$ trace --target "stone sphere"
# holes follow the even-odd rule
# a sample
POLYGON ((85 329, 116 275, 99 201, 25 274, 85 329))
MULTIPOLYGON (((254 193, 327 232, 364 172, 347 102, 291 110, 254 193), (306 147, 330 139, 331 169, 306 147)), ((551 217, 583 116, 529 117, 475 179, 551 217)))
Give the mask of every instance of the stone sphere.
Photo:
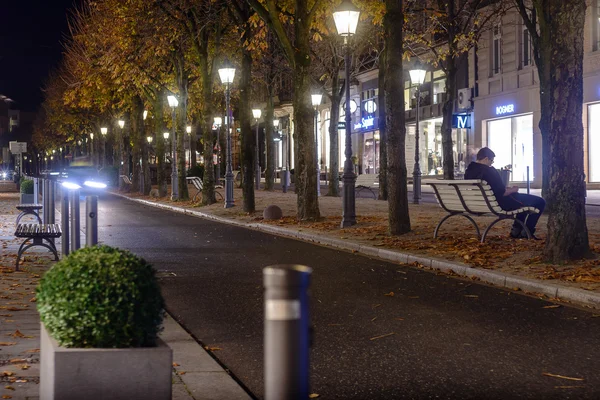
POLYGON ((284 216, 283 215, 281 208, 275 205, 268 205, 263 212, 263 218, 266 220, 273 220, 280 219, 284 216))

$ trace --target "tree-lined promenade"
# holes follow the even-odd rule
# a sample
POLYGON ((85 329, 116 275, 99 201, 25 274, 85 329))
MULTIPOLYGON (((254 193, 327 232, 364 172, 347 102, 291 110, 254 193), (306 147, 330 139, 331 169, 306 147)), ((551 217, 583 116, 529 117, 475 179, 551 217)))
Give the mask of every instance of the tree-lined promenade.
MULTIPOLYGON (((218 72, 229 61, 237 71, 230 87, 233 119, 241 141, 242 209, 250 214, 255 211, 254 180, 257 134, 252 127, 252 108, 265 106, 266 150, 265 188, 272 191, 275 173, 274 99, 283 91, 282 82, 291 82, 297 217, 301 222, 320 219, 317 185, 317 161, 311 92, 326 93, 332 105, 331 121, 338 121, 341 102, 348 100, 344 93, 365 58, 372 57, 380 71, 381 199, 388 201, 389 234, 401 235, 411 231, 407 191, 405 101, 405 61, 416 59, 444 71, 448 96, 444 105, 442 135, 445 179, 453 179, 452 131, 451 122, 457 86, 456 75, 468 53, 508 9, 518 10, 532 38, 535 62, 540 70, 541 131, 543 142, 543 193, 548 203, 548 234, 543 253, 546 259, 557 262, 580 258, 590 254, 584 205, 582 95, 583 28, 586 8, 584 1, 508 0, 489 3, 482 0, 461 0, 416 2, 405 0, 198 0, 148 1, 88 0, 72 14, 62 65, 49 76, 45 89, 44 113, 38 117, 34 139, 35 154, 44 154, 61 149, 74 149, 81 142, 92 144, 97 166, 113 165, 123 172, 131 154, 134 190, 148 194, 151 188, 149 164, 149 136, 155 148, 159 196, 167 196, 168 160, 164 155, 172 142, 177 145, 170 164, 177 163, 177 200, 187 200, 185 141, 187 125, 191 127, 191 140, 190 165, 196 165, 196 149, 210 165, 217 142, 213 117, 225 115, 225 91, 218 72), (334 23, 333 13, 355 8, 361 13, 356 34, 343 34, 334 23), (178 105, 167 104, 167 96, 175 96, 178 105), (342 60, 343 49, 353 55, 342 60), (340 79, 342 68, 346 68, 346 79, 340 79)), ((345 149, 346 163, 351 163, 352 154, 347 144, 339 143, 336 123, 330 126, 330 195, 339 196, 337 185, 340 167, 337 162, 340 149, 345 149)), ((215 202, 215 169, 205 168, 202 202, 205 206, 215 202)), ((344 187, 353 187, 353 173, 345 168, 344 187)))

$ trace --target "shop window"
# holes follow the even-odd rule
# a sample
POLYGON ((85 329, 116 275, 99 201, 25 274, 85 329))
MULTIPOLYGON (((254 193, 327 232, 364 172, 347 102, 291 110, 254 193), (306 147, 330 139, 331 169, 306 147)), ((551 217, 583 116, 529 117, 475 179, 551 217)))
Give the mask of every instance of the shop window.
POLYGON ((533 181, 533 118, 531 114, 522 116, 488 121, 488 147, 492 149, 496 155, 495 158, 494 167, 499 169, 510 165, 512 172, 510 180, 515 181, 527 181, 527 167, 529 167, 529 179, 533 181))
POLYGON ((600 182, 600 157, 598 156, 600 153, 600 103, 588 105, 588 134, 589 152, 588 150, 589 158, 589 182, 600 182))
POLYGON ((433 76, 432 91, 433 89, 433 103, 435 104, 444 103, 446 96, 446 78, 444 73, 441 69, 437 71, 434 71, 433 76))
POLYGON ((495 24, 492 30, 492 43, 490 48, 491 50, 491 58, 490 56, 491 64, 491 69, 492 75, 500 74, 501 70, 501 24, 495 24))

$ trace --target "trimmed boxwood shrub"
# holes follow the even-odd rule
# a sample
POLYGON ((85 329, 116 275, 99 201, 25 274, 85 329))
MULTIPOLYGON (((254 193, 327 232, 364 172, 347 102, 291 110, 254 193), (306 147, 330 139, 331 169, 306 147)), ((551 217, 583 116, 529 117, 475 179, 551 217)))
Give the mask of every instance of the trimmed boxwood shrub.
POLYGON ((107 348, 150 347, 156 345, 156 339, 162 325, 164 301, 155 274, 154 268, 143 259, 127 251, 103 245, 83 248, 72 253, 57 263, 43 276, 37 289, 37 306, 41 319, 49 333, 61 346, 83 348, 107 348))
POLYGON ((33 180, 30 180, 26 179, 21 181, 20 186, 20 193, 25 194, 33 194, 34 192, 34 184, 33 180))

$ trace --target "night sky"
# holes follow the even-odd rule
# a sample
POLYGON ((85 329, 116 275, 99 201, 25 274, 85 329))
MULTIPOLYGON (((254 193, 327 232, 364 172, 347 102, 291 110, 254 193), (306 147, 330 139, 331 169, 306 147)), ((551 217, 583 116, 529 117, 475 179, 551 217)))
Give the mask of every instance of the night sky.
POLYGON ((0 93, 16 101, 14 108, 26 111, 35 111, 41 103, 43 99, 41 88, 50 71, 58 65, 62 52, 61 42, 67 31, 67 12, 78 0, 3 0, 0 10, 0 93))

